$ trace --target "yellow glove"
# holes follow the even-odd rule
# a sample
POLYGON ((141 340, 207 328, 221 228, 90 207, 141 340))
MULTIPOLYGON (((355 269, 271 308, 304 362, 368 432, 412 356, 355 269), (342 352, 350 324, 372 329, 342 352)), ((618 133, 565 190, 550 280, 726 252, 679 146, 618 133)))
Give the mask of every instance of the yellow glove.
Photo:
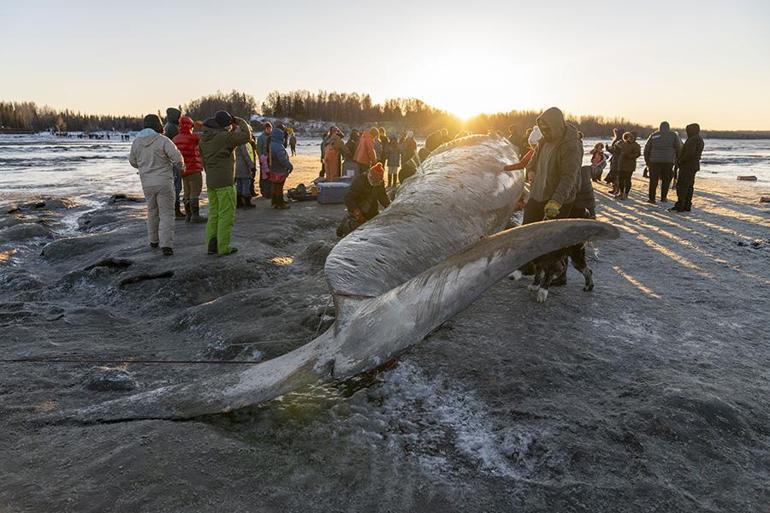
POLYGON ((559 215, 560 209, 562 205, 556 201, 550 199, 546 204, 544 210, 545 215, 545 219, 554 219, 559 215))

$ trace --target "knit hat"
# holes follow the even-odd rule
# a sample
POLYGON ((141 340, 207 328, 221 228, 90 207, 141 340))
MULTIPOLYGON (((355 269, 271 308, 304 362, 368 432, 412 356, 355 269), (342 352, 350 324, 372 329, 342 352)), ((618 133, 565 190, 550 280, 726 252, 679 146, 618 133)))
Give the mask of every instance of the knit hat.
POLYGON ((150 128, 161 134, 163 133, 163 126, 160 119, 158 115, 154 114, 149 114, 144 117, 143 124, 143 128, 150 128))
POLYGON ((384 169, 383 164, 379 162, 372 166, 369 171, 370 177, 373 181, 380 182, 384 180, 384 169))
POLYGON ((225 128, 231 124, 233 120, 232 116, 228 112, 224 111, 217 111, 214 116, 214 119, 221 128, 225 128))

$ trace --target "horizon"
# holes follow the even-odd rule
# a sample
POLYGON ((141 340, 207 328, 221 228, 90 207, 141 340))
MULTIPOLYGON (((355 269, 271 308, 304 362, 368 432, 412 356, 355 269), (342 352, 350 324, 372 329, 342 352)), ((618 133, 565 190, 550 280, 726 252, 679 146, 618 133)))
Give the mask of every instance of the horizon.
POLYGON ((333 1, 319 6, 303 0, 281 9, 254 9, 253 4, 235 0, 230 8, 212 12, 210 5, 193 0, 156 6, 146 1, 135 2, 130 9, 74 1, 64 4, 46 1, 0 6, 8 31, 6 39, 24 44, 3 47, 0 53, 10 72, 0 86, 0 100, 34 102, 38 105, 87 113, 138 116, 186 103, 215 91, 240 90, 255 97, 260 104, 270 90, 362 91, 378 103, 391 98, 416 98, 465 120, 480 114, 542 109, 555 105, 571 115, 620 118, 655 127, 665 118, 675 127, 698 121, 704 130, 761 131, 770 129, 770 102, 758 101, 770 86, 770 68, 754 68, 770 51, 770 6, 755 0, 741 0, 726 10, 717 2, 679 2, 674 6, 652 0, 643 9, 601 1, 584 8, 561 0, 544 7, 482 0, 471 9, 431 2, 413 6, 400 0, 383 9, 350 12, 349 4, 333 1), (232 13, 252 14, 260 19, 231 29, 232 13), (116 19, 130 31, 115 28, 116 19), (339 22, 341 11, 346 13, 345 24, 339 22), (624 50, 610 51, 622 42, 624 50))

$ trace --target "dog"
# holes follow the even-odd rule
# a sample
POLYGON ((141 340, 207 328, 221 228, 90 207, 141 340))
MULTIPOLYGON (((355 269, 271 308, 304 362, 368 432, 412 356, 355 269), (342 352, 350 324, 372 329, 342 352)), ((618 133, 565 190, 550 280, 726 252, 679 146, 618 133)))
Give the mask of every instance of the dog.
POLYGON ((589 292, 594 289, 593 272, 587 264, 585 250, 587 243, 581 243, 540 257, 534 261, 534 277, 533 282, 527 289, 534 294, 537 302, 541 303, 545 302, 548 296, 550 286, 557 286, 566 284, 566 270, 571 260, 574 268, 584 276, 584 291, 589 292))

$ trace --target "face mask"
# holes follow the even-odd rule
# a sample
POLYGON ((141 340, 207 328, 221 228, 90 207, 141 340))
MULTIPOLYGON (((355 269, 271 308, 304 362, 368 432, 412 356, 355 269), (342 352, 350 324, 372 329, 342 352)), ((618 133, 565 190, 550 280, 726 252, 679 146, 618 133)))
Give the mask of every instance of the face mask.
POLYGON ((529 145, 534 146, 541 140, 543 136, 539 126, 535 126, 532 131, 528 139, 528 141, 529 145))

